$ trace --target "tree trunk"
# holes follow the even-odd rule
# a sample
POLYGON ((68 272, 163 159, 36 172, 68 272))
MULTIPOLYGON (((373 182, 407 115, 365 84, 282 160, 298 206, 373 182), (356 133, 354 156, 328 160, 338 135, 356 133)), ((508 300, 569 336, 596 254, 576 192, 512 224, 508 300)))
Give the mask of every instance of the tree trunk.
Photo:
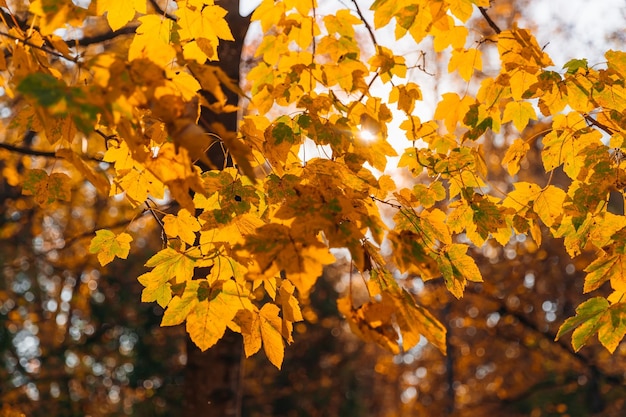
MULTIPOLYGON (((187 343, 187 363, 185 373, 185 394, 184 417, 227 417, 240 415, 240 376, 242 352, 242 341, 239 335, 228 330, 223 338, 213 347, 203 352, 188 338, 187 343)), ((239 16, 239 0, 222 0, 215 3, 228 10, 227 20, 233 34, 235 42, 221 42, 218 50, 220 61, 210 65, 217 65, 239 84, 240 79, 239 72, 244 39, 249 25, 249 19, 239 16)), ((214 129, 219 123, 228 131, 233 132, 237 131, 237 113, 215 114, 203 108, 199 123, 207 129, 219 134, 219 129, 214 129)), ((218 147, 212 147, 209 157, 219 168, 233 163, 220 152, 214 152, 218 147)), ((238 95, 225 89, 229 104, 238 105, 238 95)))

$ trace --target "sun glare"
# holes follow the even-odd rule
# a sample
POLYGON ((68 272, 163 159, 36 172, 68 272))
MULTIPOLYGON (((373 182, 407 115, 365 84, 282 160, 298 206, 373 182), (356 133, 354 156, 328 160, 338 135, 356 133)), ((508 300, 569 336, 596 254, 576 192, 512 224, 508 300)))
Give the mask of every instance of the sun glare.
POLYGON ((359 137, 363 140, 367 142, 370 142, 375 140, 376 139, 376 135, 370 131, 368 130, 361 130, 359 134, 359 137))

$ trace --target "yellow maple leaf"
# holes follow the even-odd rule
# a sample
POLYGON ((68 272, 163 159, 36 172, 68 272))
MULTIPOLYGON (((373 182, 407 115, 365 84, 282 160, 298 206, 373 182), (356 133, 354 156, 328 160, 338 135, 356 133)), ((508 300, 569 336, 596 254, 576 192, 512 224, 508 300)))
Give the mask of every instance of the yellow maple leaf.
POLYGON ((205 299, 200 300, 187 316, 186 328, 193 342, 203 351, 214 345, 223 335, 228 325, 232 321, 239 310, 252 306, 243 302, 244 298, 241 296, 242 290, 234 281, 229 280, 224 282, 219 286, 210 289, 205 299))
POLYGON ((565 191, 553 185, 549 185, 542 190, 541 192, 536 198, 533 205, 533 209, 545 225, 549 227, 554 226, 557 221, 563 214, 563 205, 566 195, 565 191))
POLYGON ((522 211, 526 207, 531 208, 539 217, 546 226, 552 227, 563 214, 563 205, 566 195, 565 191, 553 185, 549 185, 543 189, 536 184, 525 182, 518 182, 514 184, 515 189, 508 194, 506 199, 501 203, 505 207, 511 207, 518 211, 522 211))
POLYGON ((459 120, 463 120, 464 116, 468 112, 469 108, 472 103, 472 99, 465 95, 462 99, 457 93, 446 93, 442 95, 442 100, 438 103, 435 111, 434 118, 438 120, 443 120, 446 127, 449 133, 453 133, 459 120))
POLYGON ((502 160, 502 165, 507 167, 507 170, 510 175, 513 176, 519 171, 520 167, 520 161, 525 157, 527 153, 530 149, 530 146, 527 142, 520 138, 516 138, 507 150, 502 160))
POLYGON ((447 0, 446 2, 449 4, 450 12, 460 19, 462 22, 466 22, 471 16, 473 11, 473 5, 471 0, 447 0))
POLYGON ((137 206, 144 203, 148 196, 149 195, 158 199, 163 198, 164 192, 164 186, 153 174, 146 170, 131 169, 115 183, 122 189, 120 190, 115 190, 114 195, 122 191, 126 192, 126 196, 133 206, 137 206))
POLYGON ((510 76, 509 80, 511 91, 511 96, 516 100, 521 100, 524 94, 531 86, 537 82, 537 76, 533 73, 528 71, 536 71, 536 68, 532 68, 527 71, 525 67, 520 67, 515 70, 510 76))
POLYGON ((411 295, 406 290, 395 287, 389 287, 383 294, 383 300, 390 299, 396 305, 395 314, 396 322, 402 336, 402 344, 404 351, 407 351, 419 343, 422 336, 439 349, 442 353, 446 354, 446 327, 431 313, 425 308, 417 304, 411 295))
POLYGON ((282 259, 287 278, 296 286, 302 296, 306 296, 310 291, 317 280, 322 274, 324 265, 329 265, 335 262, 335 257, 329 252, 328 248, 324 247, 309 246, 301 249, 295 253, 295 257, 289 260, 282 259))
POLYGON ((86 178, 91 184, 95 186, 97 190, 107 197, 110 191, 110 183, 106 177, 92 168, 76 153, 70 149, 64 148, 66 149, 60 149, 55 152, 56 155, 67 160, 76 168, 78 172, 86 178))
POLYGON ((605 282, 610 280, 611 286, 615 291, 626 292, 626 255, 622 254, 616 254, 610 255, 607 254, 592 262, 585 270, 587 274, 585 278, 584 290, 585 294, 598 288, 605 282))
POLYGON ((180 7, 175 13, 179 17, 178 24, 180 26, 179 33, 181 40, 189 40, 201 38, 207 39, 213 46, 216 50, 219 41, 218 39, 233 41, 233 36, 224 17, 226 16, 227 12, 224 8, 216 5, 207 5, 201 8, 180 7))
POLYGON ((176 282, 183 282, 189 280, 193 277, 194 266, 196 262, 201 256, 199 249, 193 248, 183 252, 168 247, 158 252, 147 261, 145 266, 154 268, 151 273, 167 280, 175 278, 176 282))
POLYGON ((271 303, 266 303, 261 309, 259 313, 260 330, 264 351, 271 363, 279 369, 281 368, 284 356, 284 343, 282 335, 282 322, 278 314, 280 310, 277 306, 271 303))
POLYGON ((176 216, 169 214, 163 218, 164 228, 167 235, 171 237, 179 237, 184 242, 190 245, 194 244, 196 238, 196 234, 200 229, 200 225, 197 219, 193 216, 185 209, 181 209, 176 216))
POLYGON ((171 284, 168 282, 170 278, 166 278, 162 275, 157 275, 150 271, 138 277, 138 281, 145 287, 142 292, 141 301, 146 302, 156 301, 161 307, 165 308, 172 298, 171 284))
POLYGON ((121 28, 134 18, 136 13, 146 14, 147 10, 146 6, 147 2, 144 0, 131 0, 127 1, 111 0, 97 0, 97 4, 96 13, 99 15, 107 14, 107 20, 112 30, 117 30, 121 28))
POLYGON ((529 120, 537 120, 536 113, 531 103, 527 102, 521 102, 514 101, 507 103, 503 114, 502 123, 512 121, 517 130, 520 132, 528 125, 529 120))
POLYGON ((235 317, 235 322, 239 327, 239 332, 243 335, 244 352, 247 358, 259 351, 262 345, 262 341, 259 315, 257 311, 244 310, 240 310, 235 317))
POLYGON ((480 71, 482 68, 482 54, 478 49, 474 48, 466 49, 461 48, 457 49, 454 49, 448 65, 448 71, 452 72, 456 69, 465 81, 469 81, 475 69, 480 71))
POLYGON ((306 240, 301 240, 301 236, 293 236, 290 228, 284 225, 274 223, 258 228, 255 233, 246 237, 245 251, 242 251, 242 255, 251 256, 255 263, 249 266, 249 279, 255 279, 271 277, 275 276, 279 271, 283 270, 288 278, 299 290, 301 296, 306 296, 321 274, 324 266, 333 263, 335 259, 326 246, 315 238, 310 238, 306 240))
POLYGON ((202 281, 203 280, 194 280, 186 282, 182 296, 174 296, 169 302, 162 318, 161 326, 170 326, 179 324, 183 322, 196 305, 198 302, 198 290, 202 281))
POLYGON ((96 235, 92 240, 89 248, 89 252, 97 255, 99 262, 103 266, 111 262, 116 256, 122 259, 126 259, 130 250, 130 242, 134 239, 127 233, 121 233, 117 235, 110 230, 103 229, 96 231, 96 235))
POLYGON ((342 297, 337 300, 337 306, 340 313, 344 315, 352 331, 364 340, 375 342, 380 346, 395 354, 399 353, 398 338, 397 332, 393 326, 393 315, 395 311, 395 307, 389 298, 383 297, 380 302, 372 301, 367 302, 357 308, 354 307, 351 297, 342 297))
POLYGON ((464 47, 468 33, 468 29, 464 26, 454 26, 451 28, 447 28, 444 30, 440 29, 439 26, 434 26, 432 32, 434 38, 433 47, 436 52, 440 52, 450 46, 454 49, 462 49, 464 47))
POLYGON ((146 58, 163 68, 164 68, 173 61, 176 55, 176 51, 170 44, 171 34, 173 27, 173 22, 170 20, 158 15, 147 15, 139 18, 140 24, 132 41, 128 53, 128 60, 132 61, 136 59, 146 58))
POLYGON ((292 322, 298 322, 304 320, 301 312, 299 303, 293 294, 295 289, 291 282, 287 280, 283 280, 280 287, 279 292, 279 296, 283 312, 284 318, 292 322))
POLYGON ((201 89, 200 83, 193 76, 186 72, 182 71, 177 71, 174 75, 171 80, 176 89, 180 94, 184 100, 188 101, 197 96, 197 92, 201 89))

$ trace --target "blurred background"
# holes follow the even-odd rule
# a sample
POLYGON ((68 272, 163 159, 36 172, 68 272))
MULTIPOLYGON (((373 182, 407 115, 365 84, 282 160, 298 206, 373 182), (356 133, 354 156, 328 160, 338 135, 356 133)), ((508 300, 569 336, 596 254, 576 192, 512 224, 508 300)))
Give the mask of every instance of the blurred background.
MULTIPOLYGON (((473 251, 486 283, 469 285, 463 299, 455 300, 438 279, 424 283, 419 277, 399 276, 398 280, 448 327, 448 356, 444 356, 424 340, 413 349, 396 356, 355 338, 337 313, 336 300, 358 277, 350 275, 345 259, 325 271, 303 312, 306 321, 295 326, 295 343, 287 348, 282 371, 275 370, 262 354, 241 361, 239 397, 242 417, 299 416, 488 416, 498 412, 510 416, 626 416, 626 344, 622 343, 611 356, 596 341, 574 354, 567 338, 555 342, 556 330, 582 300, 583 268, 592 260, 587 253, 571 261, 561 244, 544 233, 541 247, 521 235, 504 247, 490 243, 473 251)), ((70 202, 59 202, 44 210, 22 194, 17 179, 26 168, 45 167, 55 162, 49 154, 26 154, 0 147, 0 416, 64 417, 69 416, 180 416, 185 395, 186 337, 183 327, 159 328, 162 309, 156 304, 140 303, 142 287, 135 278, 145 272, 143 263, 162 246, 160 231, 150 212, 131 209, 121 199, 103 199, 87 182, 75 182, 70 202), (115 261, 103 269, 86 250, 96 228, 126 229, 134 236, 133 251, 127 261, 115 261)), ((591 65, 602 62, 602 51, 625 45, 626 2, 619 0, 602 2, 495 1, 488 13, 501 28, 511 27, 513 20, 536 31, 559 69, 569 58, 589 57, 591 65)), ((419 48, 426 52, 425 71, 416 69, 412 77, 424 90, 423 120, 431 117, 439 93, 455 83, 439 65, 445 61, 426 43, 419 48)), ((482 142, 492 181, 502 189, 510 188, 510 179, 501 166, 504 145, 517 133, 504 129, 498 136, 488 133, 482 142)), ((529 153, 519 180, 545 176, 536 147, 529 153)), ((254 65, 255 36, 250 36, 244 50, 243 69, 254 65)), ((471 21, 477 37, 493 33, 479 14, 471 21)), ((390 172, 398 182, 428 181, 399 170, 390 172)), ((525 130, 524 137, 537 135, 539 147, 543 126, 540 120, 525 130)), ((23 138, 24 148, 38 145, 36 137, 23 138)), ((13 116, 10 110, 0 112, 7 121, 13 116)))

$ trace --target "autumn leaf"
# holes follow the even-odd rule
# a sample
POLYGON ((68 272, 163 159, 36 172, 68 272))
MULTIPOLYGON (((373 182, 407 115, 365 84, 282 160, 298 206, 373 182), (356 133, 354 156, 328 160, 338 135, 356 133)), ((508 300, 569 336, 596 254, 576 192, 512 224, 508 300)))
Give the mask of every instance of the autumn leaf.
POLYGON ((281 368, 284 356, 284 344, 282 336, 282 321, 278 315, 279 309, 276 305, 269 303, 264 304, 259 313, 260 330, 264 351, 271 363, 279 369, 281 368))
POLYGON ((146 0, 132 0, 129 2, 123 2, 116 0, 97 0, 97 15, 103 15, 106 13, 108 23, 113 31, 117 30, 124 26, 133 19, 136 13, 145 14, 146 12, 146 0))
POLYGON ((472 101, 469 97, 466 96, 462 98, 456 93, 446 93, 442 95, 443 100, 438 103, 434 117, 445 122, 448 132, 454 132, 456 128, 457 123, 462 120, 467 112, 472 101))
POLYGON ((517 138, 509 147, 506 152, 502 160, 502 165, 507 167, 507 170, 510 175, 513 176, 519 172, 520 166, 520 162, 526 155, 530 148, 529 144, 521 138, 517 138))
POLYGON ((172 294, 171 285, 169 282, 169 278, 166 278, 162 275, 156 275, 151 272, 147 272, 137 278, 140 283, 145 287, 142 292, 141 298, 142 302, 149 302, 156 301, 161 307, 165 308, 172 299, 172 294))
POLYGON ((235 321, 243 337, 244 351, 247 358, 259 351, 262 345, 262 340, 260 323, 260 319, 258 311, 240 310, 235 317, 235 321))
POLYGON ((179 237, 184 242, 190 245, 193 245, 196 239, 196 232, 200 231, 201 226, 196 217, 192 216, 187 210, 181 209, 176 216, 169 214, 163 217, 164 229, 167 235, 171 237, 179 237))
POLYGON ((294 291, 295 289, 289 280, 284 280, 281 284, 279 291, 279 296, 283 313, 284 318, 292 322, 298 322, 303 320, 303 318, 300 307, 296 297, 294 295, 294 291))
POLYGON ((70 201, 71 197, 71 190, 70 179, 66 174, 60 173, 53 173, 48 175, 46 171, 39 169, 29 170, 25 178, 22 190, 22 194, 27 195, 33 195, 35 202, 41 206, 47 206, 58 200, 70 201))
POLYGON ((110 184, 107 178, 99 172, 97 172, 84 161, 80 158, 78 154, 68 149, 60 149, 56 151, 56 155, 69 161, 87 180, 91 182, 102 195, 108 196, 110 191, 110 184))
POLYGON ((598 288, 605 282, 610 280, 613 289, 622 292, 626 292, 626 255, 622 254, 614 254, 613 256, 605 255, 597 259, 585 268, 587 274, 585 278, 584 290, 585 294, 598 288))
POLYGON ((402 336, 402 343, 404 350, 408 350, 415 346, 420 341, 420 337, 423 336, 443 353, 445 354, 447 349, 446 342, 446 328, 436 317, 425 308, 416 304, 412 296, 405 289, 400 292, 395 290, 383 294, 386 296, 391 296, 395 305, 398 307, 396 313, 396 320, 402 336))
POLYGON ((203 351, 214 345, 223 335, 227 326, 235 316, 239 310, 246 307, 240 296, 241 292, 234 281, 228 279, 219 286, 207 289, 202 297, 190 311, 187 317, 186 324, 186 328, 193 342, 203 351))
POLYGON ((353 308, 352 301, 349 297, 342 297, 337 300, 337 304, 339 312, 344 315, 350 326, 353 332, 365 340, 374 342, 392 353, 399 353, 398 339, 398 335, 393 326, 393 303, 388 299, 382 299, 381 302, 368 302, 357 308, 353 308))
POLYGON ((182 296, 175 295, 167 304, 167 307, 163 314, 161 322, 161 326, 170 326, 179 324, 183 322, 198 303, 198 293, 201 283, 206 283, 200 280, 193 280, 185 282, 185 287, 182 296))
POLYGON ((452 51, 452 55, 448 65, 448 71, 451 72, 458 70, 459 74, 465 81, 469 81, 475 70, 482 71, 482 53, 477 49, 464 49, 456 49, 452 51))
POLYGON ((160 251, 150 258, 144 265, 152 269, 151 274, 167 279, 175 278, 176 282, 183 282, 191 279, 193 275, 194 265, 200 257, 200 252, 196 247, 184 252, 182 252, 169 247, 160 251))
POLYGON ((626 308, 626 303, 618 303, 611 305, 604 297, 595 297, 584 302, 576 308, 576 316, 568 319, 560 327, 556 337, 557 339, 572 330, 574 330, 572 337, 572 345, 575 351, 578 351, 586 344, 590 337, 597 333, 599 340, 602 344, 609 352, 613 353, 623 338, 626 333, 626 321, 623 319, 626 308))
POLYGON ((502 123, 512 121, 517 130, 521 132, 528 124, 529 120, 538 120, 533 106, 527 102, 520 102, 512 101, 507 104, 504 111, 502 119, 502 123))
POLYGON ((129 234, 124 232, 117 235, 110 230, 102 229, 97 231, 96 230, 96 235, 91 241, 89 252, 97 255, 99 262, 103 266, 113 261, 115 257, 123 259, 127 259, 130 249, 130 242, 134 239, 129 234))
POLYGON ((608 301, 602 297, 595 297, 586 301, 576 308, 576 316, 568 319, 560 327, 556 337, 557 339, 572 330, 576 329, 572 337, 572 345, 577 352, 597 330, 602 326, 605 319, 605 313, 609 306, 608 301))

